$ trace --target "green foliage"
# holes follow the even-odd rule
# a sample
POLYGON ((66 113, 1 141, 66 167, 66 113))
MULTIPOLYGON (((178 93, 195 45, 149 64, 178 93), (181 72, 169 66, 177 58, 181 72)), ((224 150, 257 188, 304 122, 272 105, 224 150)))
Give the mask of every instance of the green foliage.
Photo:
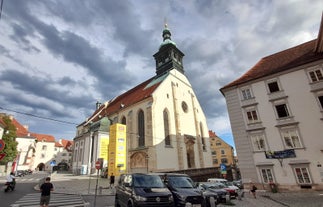
POLYGON ((1 151, 1 153, 5 153, 7 155, 0 161, 0 165, 5 165, 9 162, 13 162, 17 155, 17 147, 16 136, 17 138, 16 132, 16 128, 8 116, 2 116, 4 117, 0 117, 4 122, 6 125, 4 131, 4 133, 2 139, 5 143, 5 146, 3 151, 1 151))

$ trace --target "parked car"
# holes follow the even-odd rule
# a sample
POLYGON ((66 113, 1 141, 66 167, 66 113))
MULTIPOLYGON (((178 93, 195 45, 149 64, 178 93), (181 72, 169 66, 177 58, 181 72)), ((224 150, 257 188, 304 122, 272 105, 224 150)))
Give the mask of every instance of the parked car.
POLYGON ((233 193, 229 194, 233 197, 237 197, 239 190, 240 190, 239 187, 236 186, 231 182, 225 179, 221 178, 210 178, 206 181, 216 183, 220 183, 224 185, 228 188, 232 189, 234 191, 230 191, 235 193, 234 194, 234 196, 232 196, 233 193))
POLYGON ((231 188, 228 186, 222 183, 214 183, 216 182, 212 183, 220 189, 224 189, 225 190, 229 193, 231 199, 232 198, 236 198, 238 195, 238 190, 231 188))
POLYGON ((170 173, 166 173, 164 174, 159 174, 168 188, 172 193, 173 194, 175 207, 187 207, 185 206, 200 207, 205 206, 205 205, 202 192, 195 186, 193 181, 189 176, 185 174, 170 173))
POLYGON ((220 188, 220 186, 211 182, 199 182, 198 184, 198 188, 204 192, 204 193, 207 192, 211 194, 211 193, 216 194, 217 200, 217 204, 222 203, 226 203, 226 196, 229 195, 229 192, 226 190, 222 188, 220 188))
POLYGON ((234 185, 238 187, 239 189, 243 189, 243 186, 241 178, 240 180, 236 180, 232 182, 233 184, 234 185))
POLYGON ((153 206, 160 207, 166 207, 173 206, 174 202, 172 194, 169 190, 165 185, 162 180, 158 175, 151 174, 137 173, 133 173, 131 174, 122 174, 119 179, 116 187, 115 202, 116 207, 149 207, 153 206))

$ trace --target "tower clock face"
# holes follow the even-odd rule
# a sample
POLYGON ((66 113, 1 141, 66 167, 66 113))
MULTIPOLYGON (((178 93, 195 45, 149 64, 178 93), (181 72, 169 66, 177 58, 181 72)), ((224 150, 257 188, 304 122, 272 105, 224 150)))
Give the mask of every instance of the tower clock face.
POLYGON ((188 110, 188 106, 186 102, 184 101, 182 101, 182 110, 186 113, 188 110))

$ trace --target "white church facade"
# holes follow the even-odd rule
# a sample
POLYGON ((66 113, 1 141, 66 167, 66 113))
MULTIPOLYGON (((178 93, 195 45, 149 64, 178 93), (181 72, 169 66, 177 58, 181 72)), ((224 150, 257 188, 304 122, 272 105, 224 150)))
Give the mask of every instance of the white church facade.
MULTIPOLYGON (((184 54, 177 48, 175 43, 171 39, 171 35, 170 30, 166 26, 163 32, 163 41, 158 51, 154 56, 156 63, 156 75, 115 98, 102 104, 98 104, 95 112, 84 122, 77 127, 77 133, 74 139, 73 166, 74 173, 80 173, 87 174, 91 172, 95 169, 95 161, 103 155, 102 150, 108 149, 103 140, 109 138, 109 125, 117 123, 125 124, 127 129, 127 172, 159 172, 212 167, 212 162, 207 122, 202 109, 191 85, 184 73, 183 60, 184 54)), ((106 161, 103 167, 107 165, 106 161)))

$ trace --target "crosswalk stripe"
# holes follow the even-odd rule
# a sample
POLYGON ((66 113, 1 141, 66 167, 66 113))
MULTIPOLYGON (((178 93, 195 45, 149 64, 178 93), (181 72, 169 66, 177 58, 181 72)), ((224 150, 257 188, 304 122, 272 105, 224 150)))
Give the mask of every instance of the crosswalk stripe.
MULTIPOLYGON (((63 206, 61 207, 71 206, 69 207, 78 206, 85 206, 89 203, 86 203, 80 195, 70 194, 51 193, 51 197, 49 207, 58 207, 63 206)), ((34 207, 39 206, 40 198, 40 193, 33 193, 31 194, 27 194, 13 204, 11 204, 11 207, 34 207)))

